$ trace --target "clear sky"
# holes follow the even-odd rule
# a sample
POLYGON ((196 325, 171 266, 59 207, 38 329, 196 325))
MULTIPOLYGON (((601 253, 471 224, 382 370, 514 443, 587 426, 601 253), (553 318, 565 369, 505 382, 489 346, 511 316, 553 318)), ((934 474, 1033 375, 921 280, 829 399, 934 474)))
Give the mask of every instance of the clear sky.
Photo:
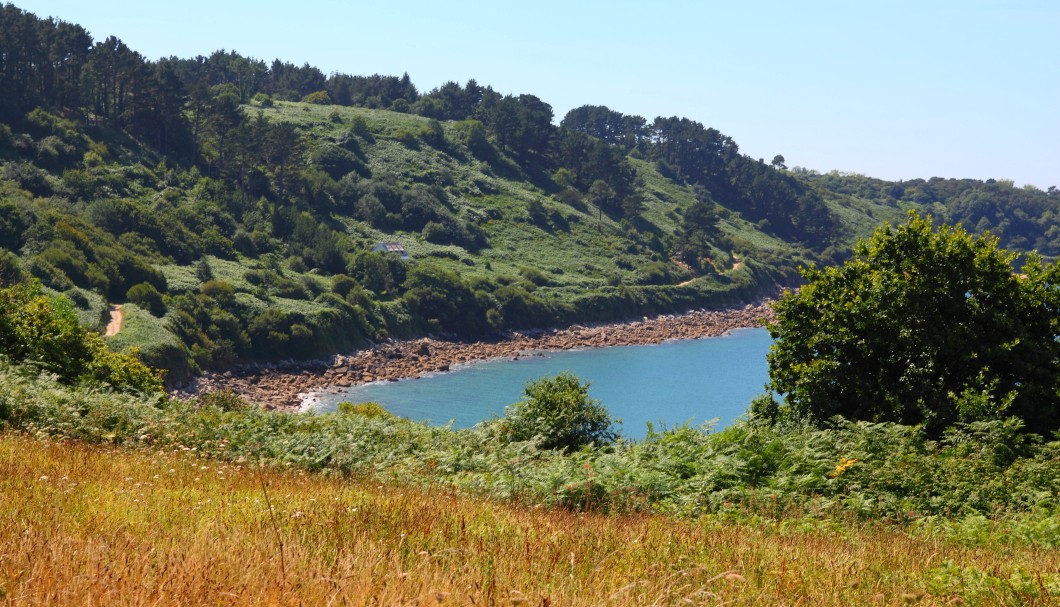
POLYGON ((1019 185, 1060 186, 1060 2, 1053 0, 834 0, 653 1, 537 0, 515 4, 480 0, 423 1, 301 0, 287 2, 228 0, 161 2, 139 0, 15 0, 19 8, 83 25, 98 41, 113 34, 150 59, 172 55, 190 57, 226 48, 257 59, 309 63, 329 73, 408 75, 423 93, 450 80, 462 82, 472 78, 503 93, 532 93, 553 106, 557 123, 569 109, 586 104, 604 105, 627 114, 689 117, 732 137, 746 154, 769 161, 776 154, 784 155, 789 166, 856 172, 886 179, 942 177, 1012 179, 1019 185))

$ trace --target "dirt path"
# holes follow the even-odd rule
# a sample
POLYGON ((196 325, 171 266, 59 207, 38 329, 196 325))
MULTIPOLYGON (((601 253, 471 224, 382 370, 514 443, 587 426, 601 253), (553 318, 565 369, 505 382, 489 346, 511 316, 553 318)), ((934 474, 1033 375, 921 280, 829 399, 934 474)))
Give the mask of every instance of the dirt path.
MULTIPOLYGON (((732 257, 734 263, 732 267, 728 272, 733 272, 739 270, 743 266, 743 262, 741 258, 733 254, 732 257)), ((685 286, 692 283, 699 278, 698 276, 691 279, 682 282, 677 285, 679 287, 685 286)))
POLYGON ((111 307, 110 314, 110 320, 105 331, 105 336, 109 337, 117 335, 121 331, 124 318, 123 305, 115 305, 111 307))

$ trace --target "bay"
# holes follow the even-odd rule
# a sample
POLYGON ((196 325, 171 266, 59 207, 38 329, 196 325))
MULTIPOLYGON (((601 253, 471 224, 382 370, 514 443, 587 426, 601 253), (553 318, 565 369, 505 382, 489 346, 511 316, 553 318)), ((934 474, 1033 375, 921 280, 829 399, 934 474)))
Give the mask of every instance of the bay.
POLYGON ((501 359, 456 366, 449 372, 395 382, 379 382, 348 388, 334 394, 318 394, 312 410, 334 410, 338 402, 377 402, 394 414, 419 421, 467 427, 503 413, 506 406, 521 400, 527 381, 568 371, 591 383, 590 396, 601 401, 614 417, 622 420, 621 435, 639 440, 645 436, 648 421, 658 428, 688 423, 698 425, 717 419, 715 429, 723 428, 745 413, 752 398, 763 392, 768 378, 766 356, 771 340, 766 329, 740 329, 724 336, 666 342, 661 344, 543 352, 519 360, 501 359))

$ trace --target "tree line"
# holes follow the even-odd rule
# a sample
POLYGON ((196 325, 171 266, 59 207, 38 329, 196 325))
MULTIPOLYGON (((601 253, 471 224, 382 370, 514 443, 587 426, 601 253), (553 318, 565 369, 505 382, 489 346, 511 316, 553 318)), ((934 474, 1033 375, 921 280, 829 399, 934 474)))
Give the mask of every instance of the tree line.
POLYGON ((1060 191, 1055 185, 1044 190, 1032 185, 1016 186, 1012 181, 992 179, 919 178, 899 181, 888 181, 859 174, 834 172, 822 173, 796 167, 789 171, 824 196, 838 200, 842 204, 860 200, 891 206, 912 206, 930 211, 936 217, 951 225, 959 225, 976 234, 990 233, 998 238, 1000 246, 1009 250, 1025 252, 1035 250, 1048 259, 1060 258, 1060 231, 1058 227, 1060 191))
POLYGON ((626 116, 602 106, 586 106, 570 111, 557 128, 551 106, 532 94, 504 95, 471 79, 463 87, 453 81, 421 94, 406 74, 401 76, 324 74, 319 68, 274 60, 271 64, 224 50, 192 58, 167 57, 151 62, 113 36, 97 42, 80 26, 51 18, 41 19, 8 3, 0 11, 0 109, 0 121, 20 124, 27 113, 38 107, 63 115, 78 114, 87 121, 122 129, 178 161, 197 164, 214 176, 233 171, 241 186, 251 178, 244 170, 263 160, 272 168, 279 192, 286 192, 287 163, 296 153, 291 126, 273 132, 263 123, 247 141, 245 104, 255 99, 266 103, 274 99, 381 108, 416 114, 438 120, 471 121, 468 130, 473 141, 477 128, 533 175, 568 169, 553 186, 572 189, 615 217, 635 218, 640 210, 640 185, 625 156, 630 152, 655 162, 667 176, 706 188, 710 196, 776 235, 826 248, 838 224, 814 192, 765 163, 743 156, 731 138, 686 118, 657 118, 651 125, 639 116, 626 116), (252 148, 258 158, 238 158, 252 148))

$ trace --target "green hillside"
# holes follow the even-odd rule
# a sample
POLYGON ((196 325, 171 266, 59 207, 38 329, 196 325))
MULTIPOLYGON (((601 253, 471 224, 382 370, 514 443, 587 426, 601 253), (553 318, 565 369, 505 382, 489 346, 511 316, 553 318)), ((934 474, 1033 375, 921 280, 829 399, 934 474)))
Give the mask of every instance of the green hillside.
POLYGON ((892 183, 852 175, 822 175, 744 156, 731 138, 690 119, 628 116, 600 106, 577 107, 559 121, 548 104, 532 95, 505 95, 471 81, 420 93, 407 77, 326 75, 313 66, 261 61, 221 50, 208 57, 149 61, 114 37, 96 42, 77 24, 43 20, 10 4, 0 8, 0 277, 5 283, 31 279, 71 300, 83 324, 102 330, 112 305, 125 305, 125 328, 108 340, 115 349, 137 348, 144 362, 168 369, 171 382, 240 361, 319 357, 392 337, 432 334, 473 339, 499 331, 587 321, 614 320, 750 301, 797 282, 798 265, 837 263, 879 223, 896 221, 909 208, 926 209, 947 220, 999 232, 1009 247, 1056 256, 1060 240, 1056 191, 1018 190, 1009 183, 944 180, 892 183), (373 251, 381 243, 398 243, 409 256, 373 251))

